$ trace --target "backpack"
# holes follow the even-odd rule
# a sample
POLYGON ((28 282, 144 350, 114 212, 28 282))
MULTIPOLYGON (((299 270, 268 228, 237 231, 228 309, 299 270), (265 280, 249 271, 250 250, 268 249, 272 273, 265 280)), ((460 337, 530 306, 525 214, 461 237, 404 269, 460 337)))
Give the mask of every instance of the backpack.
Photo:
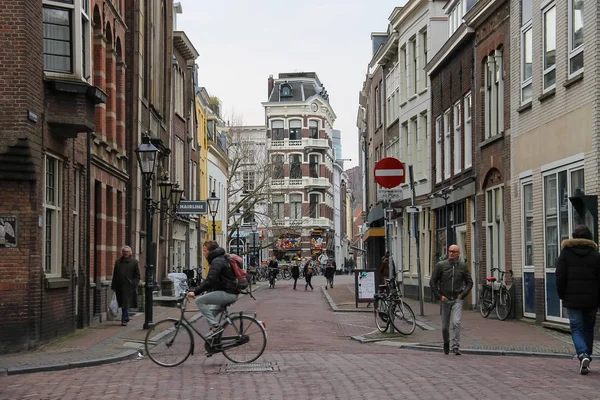
POLYGON ((234 273, 236 284, 236 289, 241 292, 247 289, 249 285, 248 275, 246 271, 242 268, 243 260, 240 256, 236 255, 227 255, 226 257, 232 268, 234 273))

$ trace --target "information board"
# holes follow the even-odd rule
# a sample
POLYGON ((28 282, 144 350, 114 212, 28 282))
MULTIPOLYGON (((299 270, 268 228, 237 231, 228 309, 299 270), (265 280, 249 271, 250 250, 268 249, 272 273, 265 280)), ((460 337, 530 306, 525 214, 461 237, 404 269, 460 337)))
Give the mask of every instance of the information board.
POLYGON ((377 293, 378 271, 374 269, 368 269, 364 270, 355 270, 355 290, 356 304, 363 302, 372 302, 376 293, 377 293))

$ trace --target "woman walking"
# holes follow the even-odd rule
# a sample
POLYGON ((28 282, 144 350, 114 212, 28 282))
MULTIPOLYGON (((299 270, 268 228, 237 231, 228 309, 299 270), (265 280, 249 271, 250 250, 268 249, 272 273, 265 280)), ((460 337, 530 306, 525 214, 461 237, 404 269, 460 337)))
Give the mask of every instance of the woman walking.
POLYGON ((299 257, 294 263, 291 270, 292 277, 294 280, 293 290, 296 290, 297 282, 298 279, 300 274, 299 265, 301 263, 301 259, 299 257))
POLYGON ((305 264, 304 269, 304 274, 306 282, 305 289, 307 292, 309 285, 312 291, 314 289, 311 283, 312 278, 314 271, 313 262, 314 261, 310 260, 305 264))

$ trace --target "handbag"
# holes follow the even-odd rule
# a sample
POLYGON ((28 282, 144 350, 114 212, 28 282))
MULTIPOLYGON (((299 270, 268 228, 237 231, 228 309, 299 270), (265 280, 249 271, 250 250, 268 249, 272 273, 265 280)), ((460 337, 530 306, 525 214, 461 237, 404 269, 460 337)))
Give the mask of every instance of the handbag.
POLYGON ((114 318, 116 318, 118 314, 118 304, 117 300, 116 295, 117 294, 113 293, 112 299, 109 306, 109 311, 110 315, 114 318))

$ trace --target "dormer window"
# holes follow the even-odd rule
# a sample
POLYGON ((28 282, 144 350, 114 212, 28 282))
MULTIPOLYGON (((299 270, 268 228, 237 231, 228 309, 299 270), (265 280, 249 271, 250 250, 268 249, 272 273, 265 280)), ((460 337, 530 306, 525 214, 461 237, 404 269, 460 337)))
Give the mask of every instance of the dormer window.
POLYGON ((292 88, 289 84, 285 83, 281 85, 280 90, 280 97, 285 98, 293 97, 292 96, 292 88))

